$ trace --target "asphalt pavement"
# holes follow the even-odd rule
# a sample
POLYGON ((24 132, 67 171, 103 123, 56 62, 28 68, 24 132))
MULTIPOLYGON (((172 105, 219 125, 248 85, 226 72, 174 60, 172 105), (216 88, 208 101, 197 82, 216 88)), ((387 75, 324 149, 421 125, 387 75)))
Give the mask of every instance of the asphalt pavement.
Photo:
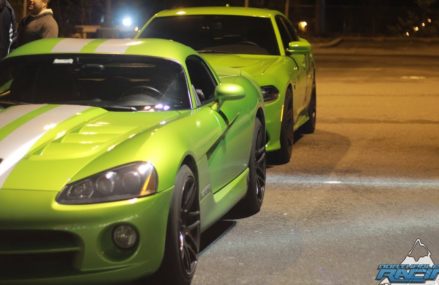
POLYGON ((386 280, 375 280, 380 264, 398 264, 408 261, 426 261, 439 263, 439 145, 439 56, 437 43, 407 44, 403 42, 358 44, 347 41, 331 47, 316 46, 314 50, 317 63, 318 120, 316 134, 296 136, 292 161, 286 165, 269 167, 268 172, 266 198, 261 212, 249 218, 218 223, 203 238, 204 246, 193 285, 216 284, 288 285, 293 284, 378 284, 386 280))
POLYGON ((335 55, 339 54, 352 55, 358 55, 393 56, 397 55, 406 56, 435 57, 439 56, 439 38, 399 38, 377 37, 337 37, 333 38, 329 38, 309 39, 313 46, 313 50, 316 55, 320 54, 325 55, 335 55))

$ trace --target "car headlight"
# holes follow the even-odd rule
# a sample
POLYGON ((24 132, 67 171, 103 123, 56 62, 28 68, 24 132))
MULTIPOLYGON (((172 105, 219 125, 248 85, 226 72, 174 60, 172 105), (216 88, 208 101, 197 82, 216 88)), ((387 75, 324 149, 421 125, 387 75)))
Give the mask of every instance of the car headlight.
POLYGON ((81 180, 68 184, 57 197, 57 202, 63 204, 85 204, 106 202, 129 199, 153 194, 157 191, 158 179, 155 168, 149 162, 137 162, 118 167, 102 172, 81 180))
POLYGON ((266 86, 262 86, 261 89, 264 100, 264 102, 271 101, 272 101, 278 98, 279 94, 279 90, 274 86, 273 85, 270 85, 266 86))

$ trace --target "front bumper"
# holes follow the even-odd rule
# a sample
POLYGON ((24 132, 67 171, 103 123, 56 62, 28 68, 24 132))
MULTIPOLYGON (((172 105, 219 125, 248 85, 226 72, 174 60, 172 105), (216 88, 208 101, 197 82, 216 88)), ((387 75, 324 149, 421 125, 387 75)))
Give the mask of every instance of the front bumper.
POLYGON ((159 268, 164 252, 168 213, 173 190, 171 188, 151 196, 123 201, 86 205, 61 205, 55 202, 56 193, 43 191, 25 191, 0 189, 0 284, 81 284, 104 283, 133 280, 152 273, 159 268), (135 249, 125 250, 117 248, 112 241, 112 229, 120 223, 129 224, 135 228, 139 235, 139 241, 135 249))

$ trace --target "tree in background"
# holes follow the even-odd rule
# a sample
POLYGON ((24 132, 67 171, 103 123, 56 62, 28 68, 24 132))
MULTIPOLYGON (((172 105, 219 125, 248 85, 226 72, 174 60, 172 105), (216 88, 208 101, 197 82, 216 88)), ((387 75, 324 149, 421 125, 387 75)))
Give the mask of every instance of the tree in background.
POLYGON ((437 11, 435 15, 435 7, 437 0, 415 0, 415 8, 409 9, 406 10, 403 16, 399 17, 396 24, 388 27, 392 34, 398 35, 406 37, 412 37, 435 36, 439 35, 439 20, 437 11))
POLYGON ((60 27, 60 36, 66 37, 71 35, 75 33, 75 26, 80 25, 98 25, 102 24, 104 20, 105 10, 105 0, 95 0, 91 1, 83 0, 52 0, 50 3, 50 7, 54 10, 54 14, 57 21, 60 27))

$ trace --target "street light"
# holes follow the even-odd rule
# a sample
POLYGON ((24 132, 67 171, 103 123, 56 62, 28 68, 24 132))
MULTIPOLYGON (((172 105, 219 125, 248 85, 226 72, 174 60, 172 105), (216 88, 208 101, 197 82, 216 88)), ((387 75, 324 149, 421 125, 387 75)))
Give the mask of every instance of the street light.
POLYGON ((122 25, 127 28, 131 27, 133 25, 133 21, 131 17, 130 16, 127 16, 123 17, 122 21, 122 25))

